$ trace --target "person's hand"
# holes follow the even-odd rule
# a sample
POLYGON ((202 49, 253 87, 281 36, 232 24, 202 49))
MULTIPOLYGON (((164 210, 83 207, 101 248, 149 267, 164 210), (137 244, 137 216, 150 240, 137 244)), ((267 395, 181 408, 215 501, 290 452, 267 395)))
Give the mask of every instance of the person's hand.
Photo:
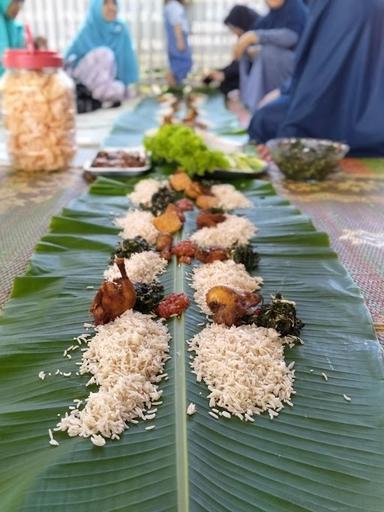
POLYGON ((261 46, 259 45, 252 45, 247 48, 246 53, 249 60, 253 62, 260 53, 261 49, 261 46))
POLYGON ((178 52, 182 52, 186 51, 187 47, 186 41, 184 35, 181 25, 178 24, 174 26, 174 30, 176 39, 176 45, 178 52))
POLYGON ((214 70, 216 71, 212 71, 209 75, 212 80, 216 82, 221 82, 224 80, 225 76, 223 72, 222 71, 214 70))
POLYGON ((267 146, 265 145, 260 145, 260 144, 256 146, 256 148, 260 157, 267 162, 270 163, 273 161, 272 158, 271 154, 267 146))
POLYGON ((258 104, 257 107, 259 109, 263 107, 273 101, 277 99, 281 96, 281 92, 280 89, 275 89, 264 96, 258 104))
POLYGON ((234 51, 234 59, 237 60, 241 59, 246 50, 249 46, 254 45, 258 43, 258 38, 256 32, 250 31, 251 32, 247 32, 241 36, 235 46, 234 51))
POLYGON ((268 148, 263 144, 256 144, 257 154, 258 152, 259 157, 269 163, 273 162, 272 156, 268 148))
POLYGON ((186 46, 184 40, 185 39, 179 39, 177 42, 177 47, 178 51, 183 52, 186 50, 186 46))

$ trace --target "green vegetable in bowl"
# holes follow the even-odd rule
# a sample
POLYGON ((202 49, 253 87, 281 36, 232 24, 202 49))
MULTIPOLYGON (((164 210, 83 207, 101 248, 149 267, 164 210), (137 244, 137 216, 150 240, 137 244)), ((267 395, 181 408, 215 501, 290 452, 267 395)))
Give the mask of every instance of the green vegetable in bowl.
POLYGON ((208 172, 218 169, 230 169, 230 162, 224 153, 220 151, 213 151, 208 148, 202 138, 196 134, 193 129, 182 125, 163 125, 154 136, 148 136, 144 139, 144 143, 146 150, 151 151, 153 161, 161 162, 174 163, 182 168, 191 176, 198 175, 203 175, 208 172))
POLYGON ((332 141, 312 139, 288 139, 277 139, 269 141, 267 145, 271 152, 271 155, 283 174, 290 179, 299 181, 312 180, 322 180, 337 169, 339 161, 343 158, 349 149, 348 146, 332 141))

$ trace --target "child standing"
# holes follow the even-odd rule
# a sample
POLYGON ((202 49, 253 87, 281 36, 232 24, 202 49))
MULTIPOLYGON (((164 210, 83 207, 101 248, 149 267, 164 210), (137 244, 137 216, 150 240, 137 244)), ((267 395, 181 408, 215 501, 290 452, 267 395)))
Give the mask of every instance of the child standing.
POLYGON ((165 0, 165 4, 164 13, 167 38, 168 56, 170 68, 168 75, 168 82, 171 87, 180 85, 192 69, 192 53, 189 44, 189 26, 186 11, 184 4, 184 0, 165 0))

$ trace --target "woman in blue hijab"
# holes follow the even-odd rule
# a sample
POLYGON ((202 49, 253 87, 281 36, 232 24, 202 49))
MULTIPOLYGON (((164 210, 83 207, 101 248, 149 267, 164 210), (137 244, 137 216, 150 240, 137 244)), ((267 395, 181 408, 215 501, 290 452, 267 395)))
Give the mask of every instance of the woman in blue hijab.
POLYGON ((119 4, 117 0, 90 0, 87 17, 81 30, 66 52, 65 57, 67 68, 75 79, 89 89, 93 97, 101 102, 106 101, 118 102, 125 98, 128 86, 138 81, 138 66, 130 35, 125 22, 118 17, 119 4))
POLYGON ((279 87, 293 75, 295 51, 305 27, 307 20, 307 9, 302 0, 267 0, 270 10, 269 14, 257 20, 252 30, 241 36, 235 50, 235 56, 240 62, 240 91, 242 102, 252 113, 256 111, 259 103, 266 94, 279 87))
POLYGON ((354 155, 384 155, 384 4, 383 0, 317 0, 311 3, 310 21, 299 52, 295 70, 290 88, 277 100, 266 106, 256 113, 249 127, 250 138, 262 143, 277 136, 325 138, 348 143, 354 155))
MULTIPOLYGON (((0 62, 6 49, 18 49, 24 47, 24 33, 22 25, 15 20, 23 5, 23 0, 0 0, 0 62)), ((0 75, 4 74, 4 67, 0 64, 0 75)))

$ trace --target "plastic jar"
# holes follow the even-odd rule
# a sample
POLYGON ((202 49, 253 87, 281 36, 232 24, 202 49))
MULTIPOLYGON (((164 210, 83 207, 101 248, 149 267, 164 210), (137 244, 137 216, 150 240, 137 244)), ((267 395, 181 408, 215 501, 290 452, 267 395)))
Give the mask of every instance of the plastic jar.
POLYGON ((43 51, 9 50, 5 52, 3 61, 6 72, 1 82, 2 98, 2 105, 5 127, 7 131, 7 143, 8 151, 12 164, 15 168, 30 171, 54 171, 68 167, 76 151, 75 142, 75 119, 76 109, 75 104, 74 85, 72 81, 63 70, 63 62, 56 52, 43 51))

